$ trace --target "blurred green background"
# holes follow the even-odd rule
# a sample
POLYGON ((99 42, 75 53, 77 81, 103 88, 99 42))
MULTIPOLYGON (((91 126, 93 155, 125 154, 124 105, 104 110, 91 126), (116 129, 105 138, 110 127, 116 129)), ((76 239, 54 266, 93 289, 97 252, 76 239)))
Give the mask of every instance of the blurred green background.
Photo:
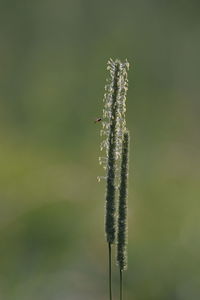
MULTIPOLYGON (((131 134, 129 197, 129 268, 125 275, 125 299, 142 300, 200 300, 200 240, 199 201, 200 157, 199 153, 200 109, 199 91, 200 65, 200 22, 199 18, 200 1, 178 0, 95 1, 83 0, 59 1, 46 0, 26 1, 0 0, 0 205, 0 299, 5 300, 91 300, 108 299, 107 278, 107 248, 104 235, 104 204, 105 182, 97 183, 97 175, 103 175, 103 170, 98 164, 100 137, 100 124, 94 124, 94 119, 101 116, 105 81, 107 76, 106 63, 110 57, 123 59, 127 58, 130 62, 127 121, 131 134)), ((114 268, 115 296, 117 300, 118 269, 114 268)))

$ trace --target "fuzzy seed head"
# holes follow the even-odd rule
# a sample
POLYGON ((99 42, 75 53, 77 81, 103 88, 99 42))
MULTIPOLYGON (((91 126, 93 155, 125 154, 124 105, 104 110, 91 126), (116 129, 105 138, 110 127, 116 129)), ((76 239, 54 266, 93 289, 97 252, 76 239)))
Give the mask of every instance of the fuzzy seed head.
POLYGON ((118 264, 121 271, 123 271, 127 269, 127 234, 128 230, 127 217, 127 198, 128 190, 127 186, 128 176, 128 167, 129 145, 129 133, 127 130, 124 134, 123 139, 122 151, 121 170, 120 182, 119 195, 119 201, 118 206, 119 204, 118 213, 118 224, 117 245, 117 264, 118 264))
MULTIPOLYGON (((117 164, 121 157, 121 150, 123 133, 126 129, 126 122, 125 118, 126 108, 126 98, 128 87, 128 82, 127 73, 129 69, 129 64, 127 60, 123 63, 117 59, 115 61, 110 58, 107 64, 107 69, 109 72, 109 78, 107 79, 107 83, 105 87, 105 92, 103 100, 104 106, 103 111, 102 124, 102 128, 100 132, 100 136, 102 137, 102 141, 100 145, 100 150, 105 152, 105 156, 108 157, 109 149, 109 138, 110 134, 115 134, 115 141, 116 145, 115 150, 115 156, 117 164), (114 117, 115 118, 115 133, 110 133, 111 123, 114 117), (113 116, 112 110, 113 108, 112 104, 113 102, 113 95, 117 89, 116 97, 114 105, 115 109, 115 116, 113 116)), ((103 169, 107 169, 108 165, 106 164, 103 169)))
POLYGON ((126 129, 125 112, 126 114, 126 97, 128 86, 127 72, 130 66, 126 60, 123 64, 118 58, 114 62, 111 58, 107 64, 107 69, 109 72, 109 78, 107 79, 107 83, 105 87, 105 92, 103 100, 104 104, 102 120, 102 128, 100 132, 102 139, 100 150, 106 152, 104 156, 99 158, 99 162, 106 171, 106 204, 105 223, 105 227, 107 242, 111 244, 115 242, 116 226, 116 205, 115 196, 118 185, 119 171, 119 165, 121 157, 121 152, 123 136, 126 129))

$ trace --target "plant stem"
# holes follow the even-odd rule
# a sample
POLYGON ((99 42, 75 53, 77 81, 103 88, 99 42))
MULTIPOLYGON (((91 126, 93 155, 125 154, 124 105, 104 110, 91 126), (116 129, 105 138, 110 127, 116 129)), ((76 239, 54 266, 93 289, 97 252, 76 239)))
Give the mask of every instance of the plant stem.
POLYGON ((111 249, 111 243, 108 243, 109 253, 109 290, 110 300, 112 300, 112 270, 111 265, 112 261, 110 260, 112 260, 111 249))
POLYGON ((124 271, 120 270, 120 300, 123 300, 123 272, 124 271))

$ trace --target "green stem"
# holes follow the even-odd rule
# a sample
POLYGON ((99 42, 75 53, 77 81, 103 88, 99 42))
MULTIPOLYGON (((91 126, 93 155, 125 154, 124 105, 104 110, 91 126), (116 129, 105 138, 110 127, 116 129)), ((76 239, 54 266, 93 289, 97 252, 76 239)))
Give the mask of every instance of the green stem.
POLYGON ((123 300, 123 272, 124 271, 120 270, 120 300, 123 300))
POLYGON ((109 253, 109 290, 110 300, 112 300, 112 273, 111 262, 112 258, 111 253, 111 243, 108 243, 109 253))

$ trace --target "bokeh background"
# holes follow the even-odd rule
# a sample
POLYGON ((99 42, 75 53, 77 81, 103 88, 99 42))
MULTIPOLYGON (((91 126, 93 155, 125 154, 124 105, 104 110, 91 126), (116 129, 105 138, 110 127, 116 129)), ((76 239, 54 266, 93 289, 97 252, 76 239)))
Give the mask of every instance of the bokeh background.
MULTIPOLYGON (((98 164, 100 137, 100 124, 94 124, 94 119, 101 116, 105 81, 107 76, 106 63, 109 58, 128 59, 130 63, 127 120, 131 135, 129 198, 129 268, 125 275, 125 299, 136 300, 200 300, 200 224, 199 215, 200 190, 199 186, 200 172, 199 138, 200 124, 199 80, 200 76, 200 38, 199 1, 179 0, 94 1, 84 0, 57 1, 47 0, 26 1, 0 0, 0 299, 5 300, 98 300, 108 299, 107 278, 107 248, 104 235, 104 204, 105 182, 97 183, 97 175, 103 175, 103 170, 98 164)), ((118 269, 114 268, 115 300, 118 292, 118 269)))

